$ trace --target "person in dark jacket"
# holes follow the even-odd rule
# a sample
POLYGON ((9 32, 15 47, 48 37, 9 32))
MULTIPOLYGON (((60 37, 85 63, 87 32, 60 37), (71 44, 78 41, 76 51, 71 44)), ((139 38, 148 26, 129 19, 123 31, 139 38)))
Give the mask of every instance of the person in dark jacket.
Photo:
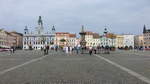
POLYGON ((89 50, 89 54, 92 55, 92 51, 93 49, 90 45, 89 50))

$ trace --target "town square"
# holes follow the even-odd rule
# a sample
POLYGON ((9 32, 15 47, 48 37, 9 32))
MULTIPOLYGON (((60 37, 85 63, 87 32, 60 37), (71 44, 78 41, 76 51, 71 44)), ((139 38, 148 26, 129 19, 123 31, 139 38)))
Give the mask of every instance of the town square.
POLYGON ((0 84, 150 84, 150 16, 150 9, 149 0, 81 0, 15 0, 0 0, 0 84))
POLYGON ((79 33, 80 37, 81 38, 77 38, 76 35, 68 32, 56 32, 55 26, 52 26, 51 32, 44 33, 43 21, 41 16, 39 16, 38 23, 38 27, 35 28, 36 32, 30 32, 26 25, 23 34, 16 32, 9 32, 1 30, 0 67, 0 84, 150 84, 150 76, 149 71, 150 73, 149 67, 150 63, 149 40, 149 28, 148 30, 144 24, 143 31, 143 35, 131 35, 127 34, 119 35, 111 33, 105 27, 102 36, 97 33, 86 31, 83 24, 79 33))

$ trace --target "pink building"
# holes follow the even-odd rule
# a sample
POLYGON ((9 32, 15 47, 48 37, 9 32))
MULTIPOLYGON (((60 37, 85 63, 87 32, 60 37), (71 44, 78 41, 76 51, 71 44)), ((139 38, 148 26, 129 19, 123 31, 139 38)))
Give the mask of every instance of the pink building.
POLYGON ((10 48, 11 47, 16 45, 16 37, 12 35, 12 34, 8 32, 3 30, 4 29, 0 29, 0 47, 10 48))

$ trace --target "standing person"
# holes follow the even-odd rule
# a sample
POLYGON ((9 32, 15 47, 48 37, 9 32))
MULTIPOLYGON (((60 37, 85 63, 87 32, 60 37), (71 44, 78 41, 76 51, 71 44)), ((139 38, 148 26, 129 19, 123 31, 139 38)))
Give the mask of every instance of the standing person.
POLYGON ((57 53, 58 47, 58 46, 56 45, 55 50, 57 53))
POLYGON ((46 54, 48 54, 49 48, 49 46, 46 46, 46 54))
POLYGON ((64 45, 63 50, 63 52, 66 52, 66 47, 64 45))
POLYGON ((43 47, 41 47, 41 51, 43 51, 43 47))
POLYGON ((12 46, 9 50, 12 55, 13 51, 12 46))
POLYGON ((72 52, 72 47, 70 45, 69 50, 70 55, 72 52))
POLYGON ((79 54, 80 45, 77 45, 76 48, 76 53, 79 54))
POLYGON ((90 45, 89 50, 89 54, 92 55, 92 47, 90 45))
POLYGON ((13 45, 12 49, 12 52, 15 53, 15 47, 13 45))
POLYGON ((69 45, 68 47, 68 51, 70 54, 70 49, 71 49, 69 45))
POLYGON ((69 50, 67 45, 65 48, 66 53, 68 53, 68 49, 69 50))
POLYGON ((77 55, 79 53, 78 48, 78 46, 75 47, 76 53, 77 55))
POLYGON ((44 55, 46 55, 46 47, 44 47, 44 55))
POLYGON ((98 53, 97 52, 97 48, 95 46, 94 50, 94 54, 98 53))

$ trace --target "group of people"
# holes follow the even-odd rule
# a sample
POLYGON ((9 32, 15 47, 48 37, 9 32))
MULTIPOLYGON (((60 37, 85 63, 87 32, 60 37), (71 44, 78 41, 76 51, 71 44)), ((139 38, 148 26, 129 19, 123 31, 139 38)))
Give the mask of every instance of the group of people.
POLYGON ((44 55, 48 55, 49 52, 48 52, 51 48, 51 50, 55 50, 57 53, 58 49, 58 46, 53 47, 45 46, 43 47, 41 47, 41 51, 44 51, 44 55))
POLYGON ((44 55, 48 55, 49 47, 50 46, 44 46, 46 47, 41 47, 41 51, 44 51, 44 55))
POLYGON ((14 46, 12 46, 9 50, 11 54, 16 52, 14 51, 16 50, 14 46))
POLYGON ((73 47, 69 46, 65 46, 64 48, 63 46, 63 51, 66 53, 70 53, 71 54, 73 50, 73 47))
POLYGON ((84 48, 78 45, 74 47, 68 46, 63 47, 63 51, 66 53, 71 53, 69 54, 74 53, 79 54, 81 52, 83 54, 82 52, 86 52, 89 51, 90 56, 91 54, 92 56, 93 50, 95 55, 97 51, 97 49, 92 47, 84 48))
POLYGON ((59 50, 57 49, 62 50, 64 50, 62 51, 68 54, 77 53, 75 54, 83 53, 81 54, 86 53, 87 53, 88 51, 89 55, 100 53, 100 51, 104 51, 104 53, 109 53, 109 49, 105 48, 95 47, 90 46, 88 47, 82 47, 79 45, 78 45, 74 47, 70 46, 66 46, 62 47, 63 48, 56 46, 48 48, 50 47, 48 46, 46 46, 40 49, 44 51, 44 55, 47 55, 49 50, 49 49, 54 50, 57 52, 59 50))
POLYGON ((79 54, 80 48, 80 46, 78 45, 74 47, 70 46, 65 46, 63 47, 63 51, 66 53, 70 53, 70 54, 74 52, 77 52, 75 53, 79 54))

